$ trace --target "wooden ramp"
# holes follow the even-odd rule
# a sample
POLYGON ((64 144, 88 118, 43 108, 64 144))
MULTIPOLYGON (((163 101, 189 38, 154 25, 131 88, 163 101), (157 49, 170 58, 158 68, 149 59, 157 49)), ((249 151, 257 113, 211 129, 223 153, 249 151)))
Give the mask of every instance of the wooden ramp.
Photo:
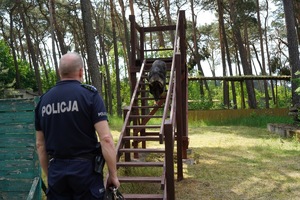
POLYGON ((123 187, 128 192, 123 192, 125 199, 166 199, 175 200, 174 175, 175 172, 179 181, 183 178, 182 167, 182 159, 187 148, 187 114, 187 105, 187 92, 186 94, 187 73, 185 61, 185 26, 184 12, 180 12, 176 26, 168 26, 144 28, 138 26, 134 20, 134 16, 131 16, 132 52, 130 72, 130 76, 132 91, 132 96, 130 105, 124 111, 124 123, 117 146, 118 154, 117 156, 118 162, 119 179, 121 183, 121 192, 123 187), (145 58, 145 50, 140 48, 138 51, 134 48, 138 42, 140 47, 143 47, 145 31, 165 31, 167 30, 175 30, 174 47, 172 48, 173 55, 169 57, 145 58), (163 60, 167 66, 167 77, 166 90, 156 104, 153 95, 149 91, 149 84, 147 80, 149 70, 155 60, 163 60), (140 41, 136 41, 136 34, 140 34, 140 41), (174 163, 177 163, 177 171, 174 170, 174 163), (175 151, 175 143, 177 146, 177 151, 175 151), (176 162, 173 156, 177 156, 176 162))

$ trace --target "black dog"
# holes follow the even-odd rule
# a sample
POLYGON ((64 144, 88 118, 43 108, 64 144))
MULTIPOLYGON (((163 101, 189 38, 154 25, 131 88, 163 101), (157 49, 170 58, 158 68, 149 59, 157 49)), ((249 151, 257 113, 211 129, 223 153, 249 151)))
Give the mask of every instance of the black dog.
POLYGON ((160 60, 157 60, 153 62, 152 66, 148 75, 148 79, 149 83, 150 92, 154 97, 155 101, 158 101, 161 95, 165 90, 166 78, 166 64, 165 62, 160 60))

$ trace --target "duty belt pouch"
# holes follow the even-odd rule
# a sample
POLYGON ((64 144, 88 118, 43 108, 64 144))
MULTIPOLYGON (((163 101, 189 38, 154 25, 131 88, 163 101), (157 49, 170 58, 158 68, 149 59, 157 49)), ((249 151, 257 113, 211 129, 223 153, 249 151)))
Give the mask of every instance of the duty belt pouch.
POLYGON ((94 171, 97 173, 101 174, 103 173, 104 163, 105 165, 105 160, 103 156, 101 155, 97 155, 95 158, 94 171))

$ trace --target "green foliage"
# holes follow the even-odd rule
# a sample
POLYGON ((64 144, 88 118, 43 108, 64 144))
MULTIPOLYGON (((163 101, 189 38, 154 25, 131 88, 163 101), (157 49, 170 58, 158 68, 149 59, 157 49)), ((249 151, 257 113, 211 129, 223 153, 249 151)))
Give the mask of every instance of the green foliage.
MULTIPOLYGON (((5 97, 4 92, 4 90, 8 90, 13 93, 15 93, 16 85, 15 86, 16 80, 16 69, 14 65, 13 58, 10 52, 10 48, 6 45, 4 41, 0 40, 0 87, 1 85, 0 93, 0 97, 3 98, 5 97)), ((19 71, 20 79, 20 83, 19 88, 22 89, 26 89, 30 90, 37 91, 37 86, 34 72, 30 65, 27 61, 22 60, 18 60, 17 62, 19 71)), ((49 81, 45 81, 45 83, 49 83, 49 81)))
MULTIPOLYGON (((213 82, 215 81, 209 81, 207 82, 209 86, 210 90, 210 94, 206 91, 204 96, 200 95, 200 85, 198 81, 190 81, 188 85, 188 97, 189 101, 188 105, 189 109, 196 110, 221 109, 226 109, 223 104, 223 82, 221 81, 213 82)), ((275 105, 273 102, 271 93, 269 90, 270 103, 270 108, 277 108, 288 107, 290 104, 291 90, 287 82, 282 82, 281 85, 276 85, 276 98, 277 100, 275 105)), ((262 81, 254 81, 255 88, 255 92, 257 101, 258 108, 265 108, 265 96, 264 89, 262 81)), ((237 105, 238 108, 241 108, 242 102, 241 104, 242 94, 241 85, 236 82, 235 85, 237 105)), ((233 108, 231 82, 229 84, 229 95, 231 103, 231 107, 233 108)), ((243 88, 245 99, 246 109, 247 107, 247 90, 245 84, 243 84, 243 88)), ((269 85, 269 89, 271 88, 269 85)))
POLYGON ((25 89, 32 89, 33 91, 37 91, 38 87, 37 89, 36 79, 32 77, 36 77, 35 76, 33 69, 30 68, 30 64, 27 61, 19 60, 18 63, 20 75, 20 88, 25 89))
POLYGON ((7 46, 3 40, 0 40, 0 97, 2 98, 4 95, 4 90, 12 87, 15 81, 14 76, 15 78, 15 75, 13 65, 13 59, 9 51, 9 47, 7 46))
POLYGON ((47 78, 45 74, 46 73, 41 73, 41 78, 43 87, 43 91, 47 91, 48 90, 56 84, 57 80, 56 71, 52 68, 48 66, 47 73, 47 78))
MULTIPOLYGON (((296 78, 298 79, 294 79, 293 82, 297 85, 299 86, 295 91, 296 93, 300 94, 300 82, 300 78, 296 78)), ((294 74, 296 75, 300 75, 300 71, 298 71, 294 74)))

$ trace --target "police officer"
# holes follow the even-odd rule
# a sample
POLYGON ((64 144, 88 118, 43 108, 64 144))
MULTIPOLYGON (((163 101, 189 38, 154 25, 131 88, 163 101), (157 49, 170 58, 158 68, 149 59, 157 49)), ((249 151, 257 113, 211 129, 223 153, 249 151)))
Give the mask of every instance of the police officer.
POLYGON ((97 91, 93 86, 81 84, 83 76, 83 62, 81 56, 76 53, 67 53, 61 57, 59 65, 59 71, 61 79, 57 84, 41 97, 35 111, 36 145, 41 166, 48 179, 47 199, 81 199, 85 200, 94 199, 102 199, 105 191, 102 172, 95 172, 95 157, 103 156, 108 167, 108 171, 109 175, 107 184, 119 187, 120 184, 117 176, 116 161, 116 153, 112 136, 110 132, 107 120, 107 115, 103 101, 97 91), (100 137, 100 142, 96 139, 100 137))

